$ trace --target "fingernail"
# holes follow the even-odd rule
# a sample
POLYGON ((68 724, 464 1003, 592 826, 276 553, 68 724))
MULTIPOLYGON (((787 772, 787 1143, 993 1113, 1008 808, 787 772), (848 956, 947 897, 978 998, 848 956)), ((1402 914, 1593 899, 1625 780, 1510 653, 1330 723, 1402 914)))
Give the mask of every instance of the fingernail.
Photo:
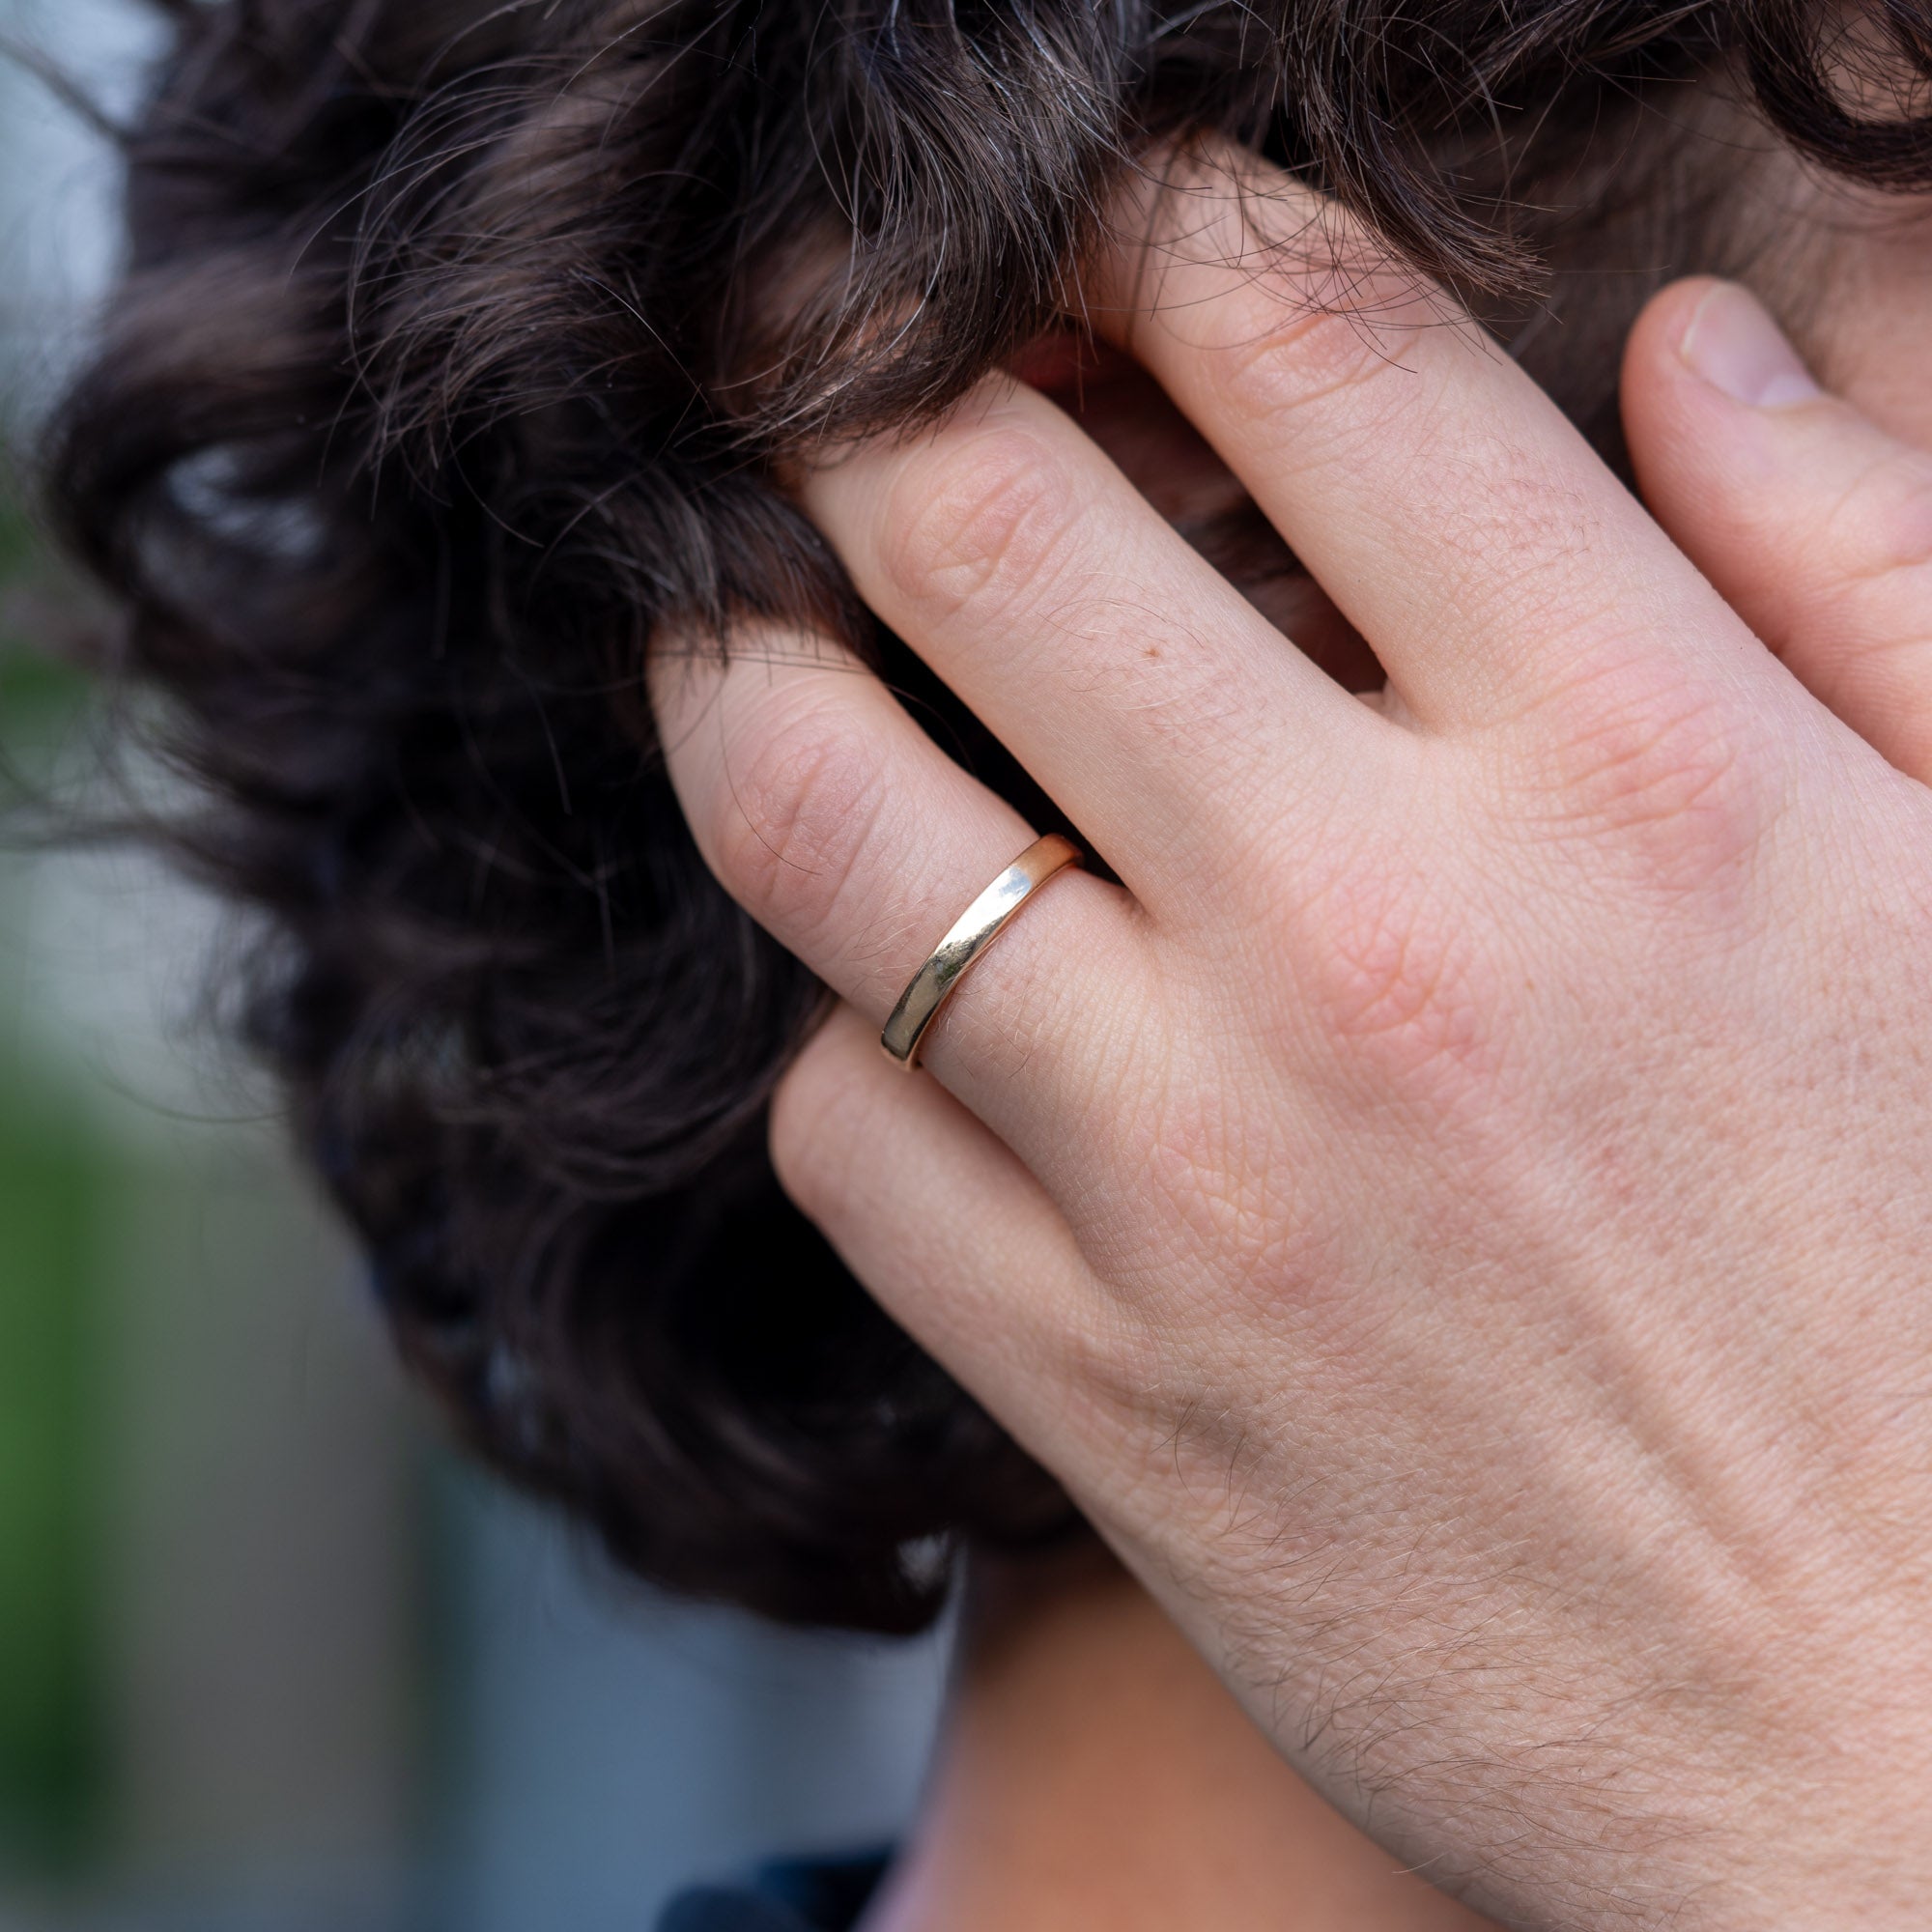
POLYGON ((1822 392, 1770 314, 1750 294, 1735 284, 1719 282, 1709 291, 1698 305, 1680 343, 1680 355, 1696 374, 1731 398, 1753 407, 1772 408, 1803 402, 1822 392))

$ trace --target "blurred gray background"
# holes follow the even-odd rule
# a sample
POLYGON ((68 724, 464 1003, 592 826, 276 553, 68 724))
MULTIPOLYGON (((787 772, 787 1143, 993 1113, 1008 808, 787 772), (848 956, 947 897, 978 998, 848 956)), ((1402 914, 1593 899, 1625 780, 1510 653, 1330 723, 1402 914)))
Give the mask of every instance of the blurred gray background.
MULTIPOLYGON (((850 1848, 889 1838, 914 1799, 938 1705, 944 1644, 896 1647, 790 1635, 661 1601, 614 1577, 558 1525, 458 1466, 398 1383, 354 1261, 280 1149, 272 1100, 222 1057, 197 1004, 219 916, 136 857, 0 853, 0 1926, 466 1932, 645 1932, 668 1890, 778 1849, 850 1848)), ((34 412, 86 335, 115 260, 112 156, 17 68, 0 61, 0 741, 19 768, 54 791, 86 782, 88 696, 35 648, 77 621, 76 594, 36 541, 16 476, 34 412)), ((0 36, 41 48, 113 104, 135 99, 152 26, 128 0, 0 0, 0 36)))

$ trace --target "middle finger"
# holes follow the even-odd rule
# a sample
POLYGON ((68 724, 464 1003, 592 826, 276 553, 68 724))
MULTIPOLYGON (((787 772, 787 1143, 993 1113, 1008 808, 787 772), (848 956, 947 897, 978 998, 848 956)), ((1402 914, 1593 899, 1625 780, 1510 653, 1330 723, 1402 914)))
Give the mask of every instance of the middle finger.
POLYGON ((809 511, 840 554, 867 604, 947 681, 1103 855, 1142 904, 1157 915, 1239 860, 1236 836, 1258 787, 1265 784, 1277 811, 1290 807, 1295 787, 1327 798, 1390 725, 1361 705, 1288 641, 1160 516, 1081 429, 1040 394, 995 377, 959 412, 916 439, 868 442, 813 471, 804 487, 809 511))
POLYGON ((1410 714, 1425 725, 1449 728, 1502 722, 1631 663, 1689 665, 1719 676, 1761 674, 1761 656, 1739 621, 1543 391, 1452 298, 1388 259, 1388 250, 1328 202, 1251 156, 1233 152, 1181 157, 1168 176, 1136 182, 1118 219, 1119 239, 1087 281, 1095 328, 1135 355, 1246 486, 1283 537, 1377 651, 1410 714))

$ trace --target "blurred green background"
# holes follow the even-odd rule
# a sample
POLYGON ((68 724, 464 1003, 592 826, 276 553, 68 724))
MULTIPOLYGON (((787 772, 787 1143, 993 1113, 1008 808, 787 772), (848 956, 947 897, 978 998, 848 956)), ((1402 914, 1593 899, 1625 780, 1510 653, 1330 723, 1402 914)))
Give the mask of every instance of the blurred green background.
MULTIPOLYGON (((96 1569, 104 1501, 101 1292, 110 1267, 100 1238, 130 1178, 107 1138, 94 1130, 70 1085, 35 1057, 17 1025, 0 1036, 0 1267, 8 1288, 0 1296, 0 1846, 56 1871, 75 1868, 96 1843, 107 1755, 96 1661, 103 1643, 94 1619, 101 1580, 96 1569)), ((56 735, 79 706, 73 684, 30 657, 12 610, 0 603, 0 715, 14 730, 56 735)), ((35 575, 24 518, 13 507, 0 524, 0 598, 18 601, 35 575)), ((22 896, 15 875, 0 906, 22 896)))
MULTIPOLYGON (((895 1648, 786 1635, 660 1601, 609 1576, 561 1527, 457 1467, 399 1385, 353 1256, 283 1152, 272 1098, 224 1055, 202 1015, 202 990, 224 930, 219 913, 135 852, 30 848, 15 837, 0 848, 0 1926, 440 1932, 644 1932, 668 1889, 770 1851, 871 1843, 895 1831, 917 1783, 940 1691, 942 1642, 895 1648)), ((92 694, 48 650, 98 615, 37 539, 23 469, 35 419, 102 297, 115 253, 112 157, 18 68, 0 61, 0 729, 16 813, 23 787, 84 803, 98 727, 92 694)), ((135 99, 153 25, 131 0, 0 0, 0 35, 43 50, 112 103, 135 99)))

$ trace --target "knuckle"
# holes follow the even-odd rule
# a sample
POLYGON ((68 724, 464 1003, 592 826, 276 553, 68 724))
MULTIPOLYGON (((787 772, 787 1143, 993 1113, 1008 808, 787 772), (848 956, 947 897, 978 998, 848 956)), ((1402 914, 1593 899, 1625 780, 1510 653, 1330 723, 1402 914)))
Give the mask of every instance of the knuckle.
POLYGON ((1918 450, 1902 448, 1890 451, 1861 470, 1840 496, 1822 525, 1822 542, 1835 565, 1832 573, 1842 586, 1853 587, 1900 573, 1919 571, 1932 561, 1932 459, 1918 450))
POLYGON ((1400 345, 1384 340, 1369 317, 1353 306, 1321 306, 1283 315, 1278 308, 1256 318, 1253 330, 1208 358, 1208 366, 1220 401, 1238 415, 1264 422, 1303 414, 1312 406, 1344 398, 1366 410, 1373 420, 1364 428, 1378 427, 1389 412, 1415 395, 1414 384, 1398 352, 1400 345), (1406 395, 1390 393, 1385 380, 1392 372, 1409 377, 1406 395))
POLYGON ((1214 1255, 1229 1268, 1229 1278, 1270 1296, 1296 1274, 1294 1256, 1306 1226, 1303 1152, 1275 1122, 1243 1111, 1240 1082, 1180 1080, 1167 1083, 1147 1112, 1146 1124, 1128 1136, 1149 1191, 1160 1201, 1169 1226, 1167 1244, 1190 1256, 1214 1255))
POLYGON ((1711 891, 1745 874, 1768 834, 1778 805, 1774 778, 1782 761, 1759 743, 1762 733, 1725 694, 1653 652, 1639 652, 1601 667, 1586 684, 1567 690, 1563 725, 1546 754, 1531 761, 1529 823, 1540 830, 1587 838, 1603 856, 1622 855, 1608 873, 1674 895, 1711 891))
POLYGON ((1005 608, 1050 575, 1080 517, 1079 492, 1060 457, 1043 439, 1023 428, 1004 425, 978 433, 962 450, 948 452, 938 464, 909 463, 896 478, 887 506, 884 563, 891 587, 908 603, 932 616, 952 616, 970 604, 1005 608))
POLYGON ((710 845, 716 867, 726 888, 759 923, 792 942, 809 938, 833 912, 849 883, 886 795, 879 749, 833 701, 778 698, 735 736, 727 765, 728 781, 718 802, 710 845))
POLYGON ((1308 908, 1308 941, 1299 951, 1307 1009, 1327 1037, 1358 1063, 1372 1064, 1382 1079, 1406 1088, 1454 1068, 1477 1068, 1489 1059, 1495 1008, 1471 919, 1457 916, 1430 876, 1384 854, 1338 872, 1308 908))

